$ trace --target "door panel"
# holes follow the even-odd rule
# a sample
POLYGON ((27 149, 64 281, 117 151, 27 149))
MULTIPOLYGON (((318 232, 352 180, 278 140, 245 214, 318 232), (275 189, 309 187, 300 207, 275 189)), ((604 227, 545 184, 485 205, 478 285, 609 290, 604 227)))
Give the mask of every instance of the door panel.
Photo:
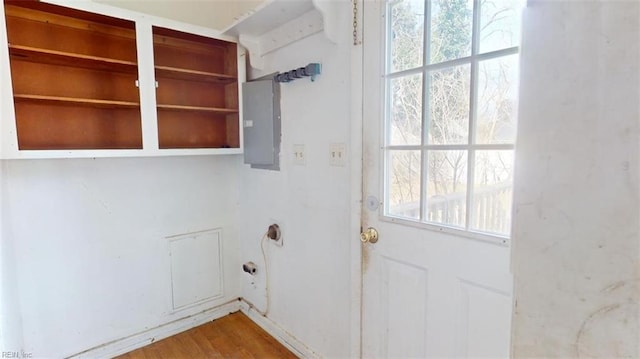
MULTIPOLYGON (((366 243, 362 245, 363 294, 362 299, 362 357, 369 358, 509 357, 512 279, 509 271, 510 249, 506 244, 490 242, 450 233, 444 228, 425 229, 425 226, 383 216, 384 202, 377 209, 369 204, 362 209, 362 228, 373 227, 378 230, 380 239, 376 244, 366 243)), ((366 1, 362 3, 364 9, 363 114, 363 198, 373 197, 383 199, 383 153, 382 149, 384 102, 383 92, 384 26, 384 1, 366 1)))
POLYGON ((381 239, 375 244, 363 244, 363 252, 366 264, 363 274, 363 357, 415 358, 422 357, 488 357, 497 358, 508 357, 511 313, 511 276, 509 272, 509 248, 502 246, 381 221, 370 216, 368 224, 378 228, 381 239))
POLYGON ((427 333, 428 279, 428 269, 415 266, 410 263, 403 262, 387 257, 382 257, 383 292, 381 296, 385 301, 382 306, 386 311, 385 320, 382 324, 387 339, 382 341, 386 346, 384 352, 391 357, 402 356, 423 357, 426 353, 426 347, 424 339, 427 333), (409 335, 394 335, 394 333, 406 333, 409 335))
POLYGON ((456 349, 458 357, 499 357, 504 358, 509 356, 508 347, 497 345, 505 338, 509 337, 509 325, 511 313, 511 299, 508 293, 501 292, 493 288, 489 288, 459 279, 460 302, 458 304, 458 315, 459 321, 456 329, 457 337, 456 349), (496 323, 487 328, 486 323, 496 323))

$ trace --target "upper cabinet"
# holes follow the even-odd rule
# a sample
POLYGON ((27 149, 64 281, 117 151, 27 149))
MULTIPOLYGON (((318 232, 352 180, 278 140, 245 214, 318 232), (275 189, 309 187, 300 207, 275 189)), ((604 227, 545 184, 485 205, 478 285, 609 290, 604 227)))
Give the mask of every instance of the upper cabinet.
POLYGON ((244 56, 233 39, 223 38, 213 31, 154 18, 134 13, 127 13, 126 19, 110 12, 108 7, 97 5, 99 12, 33 1, 4 1, 5 32, 0 37, 7 45, 0 53, 0 70, 4 78, 8 73, 12 82, 2 81, 2 158, 41 158, 223 154, 241 153, 238 83, 244 80, 244 56))
POLYGON ((159 148, 164 149, 189 148, 239 148, 237 53, 237 44, 158 27, 153 27, 156 90, 159 148))
POLYGON ((125 149, 142 149, 142 138, 139 94, 136 86, 137 66, 135 27, 133 22, 97 15, 36 2, 15 1, 5 3, 8 45, 13 92, 18 146, 19 150, 125 149))

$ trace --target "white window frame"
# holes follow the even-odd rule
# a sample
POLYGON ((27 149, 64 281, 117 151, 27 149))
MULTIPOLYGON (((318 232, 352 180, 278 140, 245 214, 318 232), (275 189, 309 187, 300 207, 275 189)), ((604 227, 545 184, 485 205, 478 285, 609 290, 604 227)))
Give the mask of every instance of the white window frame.
POLYGON ((520 54, 520 45, 479 54, 481 14, 479 10, 481 0, 473 0, 471 51, 469 56, 428 65, 430 56, 429 49, 431 10, 431 0, 425 0, 424 32, 423 39, 423 64, 415 68, 390 73, 391 55, 391 22, 390 9, 394 1, 389 0, 384 7, 384 31, 382 80, 384 107, 381 147, 383 163, 382 179, 383 187, 383 207, 380 220, 443 232, 470 238, 507 244, 511 236, 471 229, 472 217, 472 201, 474 193, 475 155, 476 151, 489 150, 515 150, 515 142, 506 144, 475 144, 476 111, 478 91, 478 62, 520 54), (428 106, 426 102, 427 80, 429 73, 433 71, 466 64, 470 64, 470 90, 468 139, 466 144, 428 144, 427 118, 428 106), (467 151, 467 169, 465 227, 450 226, 443 223, 426 221, 427 205, 426 187, 428 150, 456 150, 467 151), (390 123, 390 88, 391 80, 417 74, 422 74, 422 99, 423 103, 422 116, 421 145, 389 145, 390 123), (420 215, 418 219, 396 216, 389 213, 389 173, 390 155, 393 150, 420 150, 421 158, 420 182, 421 186, 420 201, 420 215))

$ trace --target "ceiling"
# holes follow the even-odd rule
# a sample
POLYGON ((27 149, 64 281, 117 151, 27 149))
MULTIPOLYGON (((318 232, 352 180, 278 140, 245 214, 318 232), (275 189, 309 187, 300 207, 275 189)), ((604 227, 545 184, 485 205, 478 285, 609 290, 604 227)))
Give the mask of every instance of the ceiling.
POLYGON ((224 30, 236 21, 237 18, 255 9, 259 5, 266 1, 264 0, 93 0, 93 1, 143 13, 201 26, 219 30, 224 30))

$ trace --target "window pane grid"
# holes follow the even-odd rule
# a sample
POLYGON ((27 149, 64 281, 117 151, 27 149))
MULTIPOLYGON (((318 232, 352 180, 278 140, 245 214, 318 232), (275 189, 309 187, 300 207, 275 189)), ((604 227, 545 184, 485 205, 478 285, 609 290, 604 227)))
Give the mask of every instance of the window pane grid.
MULTIPOLYGON (((471 75, 469 117, 469 132, 468 141, 469 145, 476 143, 476 126, 477 84, 478 63, 477 56, 479 45, 480 21, 480 0, 474 1, 473 20, 472 45, 471 53, 472 57, 471 62, 471 75)), ((465 230, 469 230, 471 222, 475 216, 473 208, 474 188, 473 184, 475 169, 475 151, 470 149, 468 152, 468 158, 467 185, 468 183, 466 202, 467 209, 465 221, 465 230)))
POLYGON ((388 145, 403 146, 413 146, 422 144, 423 120, 423 81, 421 73, 412 75, 390 79, 386 81, 387 100, 386 113, 386 122, 385 143, 388 145))
POLYGON ((412 74, 421 73, 427 71, 431 71, 471 63, 471 61, 482 61, 501 57, 518 53, 519 49, 518 47, 512 47, 486 53, 478 54, 471 56, 434 64, 426 64, 420 67, 394 72, 389 70, 385 75, 387 79, 405 76, 412 74))
POLYGON ((394 216, 416 220, 420 220, 422 184, 421 179, 421 161, 422 151, 410 151, 399 150, 397 151, 388 151, 385 157, 387 158, 387 168, 385 181, 387 184, 387 205, 385 206, 387 213, 394 216))
POLYGON ((430 0, 425 0, 425 10, 426 12, 424 18, 424 30, 425 28, 424 37, 424 43, 423 48, 425 52, 423 59, 423 69, 430 64, 429 60, 431 55, 431 50, 430 45, 432 34, 430 23, 430 18, 432 11, 432 4, 430 0))
MULTIPOLYGON (((465 221, 465 230, 470 230, 470 224, 474 217, 475 217, 473 209, 474 187, 473 185, 469 185, 467 189, 466 206, 467 209, 465 221)), ((474 184, 475 162, 475 151, 469 149, 467 162, 468 166, 467 177, 467 184, 474 184)))
POLYGON ((420 199, 420 211, 419 213, 421 222, 425 222, 427 217, 426 218, 426 214, 428 206, 427 199, 427 188, 424 184, 428 174, 427 169, 427 160, 426 151, 420 151, 421 170, 420 177, 421 188, 420 199))
POLYGON ((477 144, 456 144, 444 145, 440 144, 428 145, 389 145, 383 146, 383 149, 388 150, 418 150, 422 149, 427 150, 464 150, 468 149, 475 150, 489 150, 512 149, 514 148, 514 144, 510 143, 504 143, 486 144, 481 143, 477 144))
MULTIPOLYGON (((502 58, 517 58, 519 49, 512 36, 494 33, 500 27, 483 18, 481 0, 426 0, 423 7, 415 5, 416 0, 397 0, 394 5, 411 3, 410 7, 424 9, 424 14, 412 13, 422 20, 419 36, 423 42, 420 66, 400 67, 390 63, 392 54, 387 49, 386 82, 386 130, 383 150, 385 161, 385 198, 384 215, 499 236, 508 236, 510 223, 511 167, 508 158, 512 159, 514 145, 510 130, 514 129, 515 121, 509 122, 517 103, 512 90, 507 91, 507 97, 494 98, 497 91, 513 85, 505 71, 513 70, 502 58), (496 132, 485 130, 488 125, 495 131, 496 122, 483 123, 483 138, 478 138, 480 115, 484 120, 501 121, 496 132), (479 107, 479 85, 483 86, 483 108, 479 107), (421 107, 412 103, 419 93, 422 102, 421 107), (447 15, 442 11, 453 11, 458 18, 447 15), (402 90, 409 90, 409 96, 397 94, 402 90), (479 79, 481 63, 483 78, 479 79), (406 107, 408 98, 411 106, 406 107), (421 83, 418 89, 417 78, 421 83), (403 86, 394 85, 405 82, 403 86)), ((515 0, 516 6, 510 4, 494 6, 491 11, 502 12, 501 6, 514 11, 523 4, 515 0)), ((511 28, 519 21, 514 17, 505 21, 511 28)), ((393 40, 389 35, 392 24, 391 19, 387 24, 389 43, 393 40)))

